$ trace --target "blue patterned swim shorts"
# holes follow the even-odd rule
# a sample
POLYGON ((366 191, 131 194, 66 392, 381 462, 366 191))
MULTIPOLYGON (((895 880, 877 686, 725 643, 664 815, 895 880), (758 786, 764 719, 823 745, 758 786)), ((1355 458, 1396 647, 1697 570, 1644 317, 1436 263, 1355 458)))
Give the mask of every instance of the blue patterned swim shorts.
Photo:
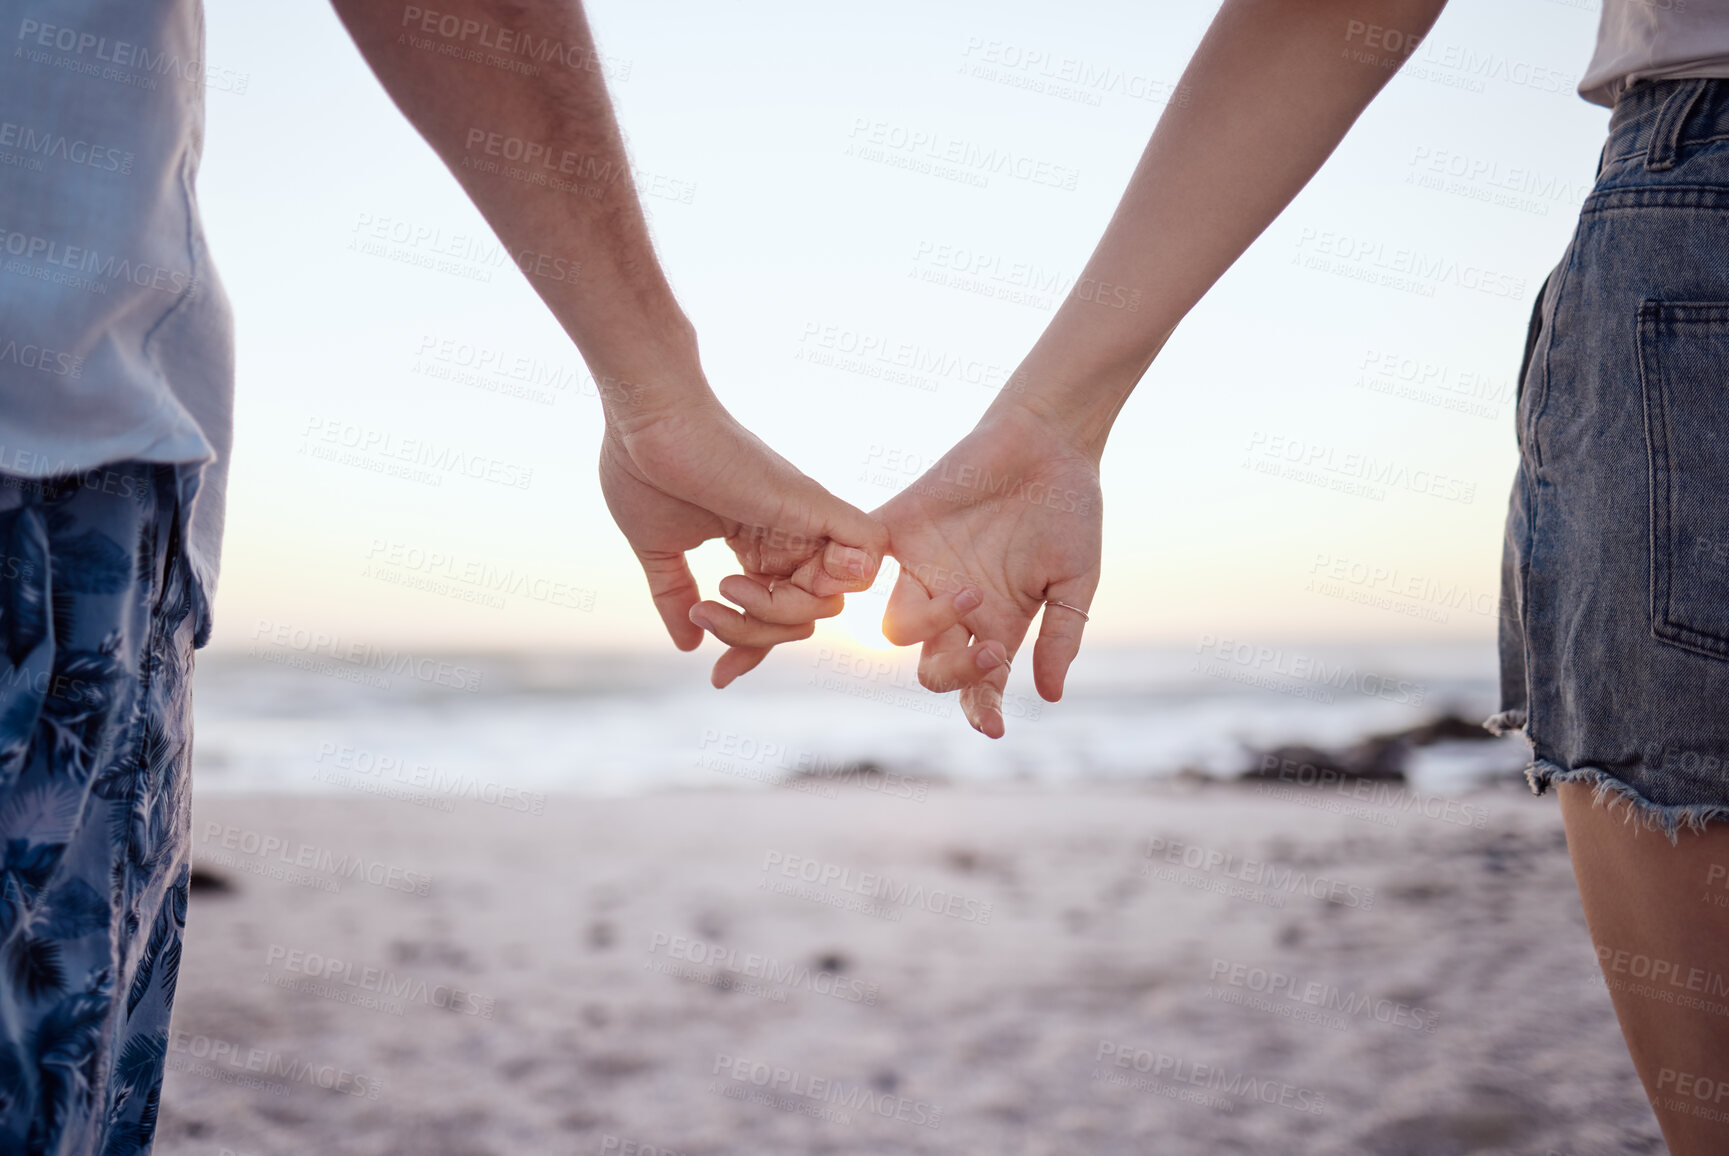
POLYGON ((129 463, 50 480, 0 479, 0 1153, 36 1156, 134 1156, 149 1152, 155 1127, 187 902, 189 861, 191 679, 194 630, 200 616, 182 545, 181 503, 172 467, 129 463))

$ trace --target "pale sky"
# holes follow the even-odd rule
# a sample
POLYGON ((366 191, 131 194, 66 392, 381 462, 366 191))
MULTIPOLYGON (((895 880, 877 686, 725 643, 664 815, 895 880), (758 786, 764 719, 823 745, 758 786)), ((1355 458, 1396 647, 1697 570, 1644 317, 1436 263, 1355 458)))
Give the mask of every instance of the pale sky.
MULTIPOLYGON (((1104 462, 1106 553, 1089 636, 1094 643, 1191 642, 1203 634, 1305 639, 1490 637, 1506 491, 1515 465, 1511 394, 1532 296, 1563 250, 1593 173, 1608 114, 1572 93, 1591 51, 1597 8, 1554 0, 1455 0, 1427 42, 1311 186, 1177 331, 1123 414, 1104 462), (1363 495, 1338 490, 1388 467, 1398 481, 1363 495)), ((708 378, 740 420, 842 498, 874 508, 969 428, 1080 270, 1215 4, 1194 0, 1106 3, 652 3, 595 0, 589 7, 663 262, 700 334, 708 378), (982 186, 916 171, 917 141, 1031 157, 1052 183, 991 174, 982 186), (911 384, 877 376, 899 356, 928 368, 911 384)), ((266 622, 383 644, 460 648, 670 647, 594 479, 601 418, 578 356, 441 165, 388 101, 327 7, 208 0, 208 64, 241 81, 211 92, 201 198, 215 258, 237 310, 240 372, 236 447, 215 645, 243 649, 266 622), (388 477, 384 452, 331 462, 313 450, 361 440, 399 452, 415 441, 490 462, 493 480, 388 477)), ((866 635, 882 601, 865 597, 831 631, 866 635)), ((707 589, 730 568, 714 544, 698 560, 707 589)))

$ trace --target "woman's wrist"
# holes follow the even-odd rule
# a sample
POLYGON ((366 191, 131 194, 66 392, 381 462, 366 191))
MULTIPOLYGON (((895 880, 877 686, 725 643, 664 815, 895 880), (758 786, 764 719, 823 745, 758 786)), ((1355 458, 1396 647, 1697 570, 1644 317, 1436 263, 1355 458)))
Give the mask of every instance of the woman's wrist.
POLYGON ((1133 342, 1112 342, 1111 335, 1088 331, 1074 332, 1058 318, 1015 370, 988 411, 1017 411, 1028 415, 1070 447, 1098 464, 1119 411, 1146 372, 1164 339, 1151 344, 1143 338, 1133 342))
POLYGON ((979 424, 1023 424, 1029 420, 1070 449, 1098 465, 1117 415, 1132 388, 1103 382, 1079 382, 1040 373, 1024 365, 1013 374, 979 424))

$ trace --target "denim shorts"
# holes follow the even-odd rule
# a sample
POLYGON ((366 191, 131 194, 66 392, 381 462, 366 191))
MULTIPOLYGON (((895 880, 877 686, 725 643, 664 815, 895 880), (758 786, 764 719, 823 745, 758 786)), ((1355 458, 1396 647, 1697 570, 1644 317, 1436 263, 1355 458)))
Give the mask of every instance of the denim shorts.
POLYGON ((1598 802, 1628 806, 1629 817, 1668 834, 1729 817, 1729 80, 1689 79, 1634 85, 1615 104, 1596 182, 1567 251, 1537 296, 1518 382, 1517 429, 1520 458, 1506 523, 1500 644, 1502 710, 1487 724, 1497 732, 1522 729, 1533 748, 1528 780, 1536 793, 1559 781, 1591 784, 1598 802))

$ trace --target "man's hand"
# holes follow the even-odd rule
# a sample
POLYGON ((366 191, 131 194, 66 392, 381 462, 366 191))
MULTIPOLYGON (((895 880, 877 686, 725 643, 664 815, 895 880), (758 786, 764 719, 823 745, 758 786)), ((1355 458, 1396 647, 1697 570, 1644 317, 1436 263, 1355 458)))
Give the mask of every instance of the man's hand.
MULTIPOLYGON (((766 650, 774 644, 810 636, 816 620, 840 612, 843 593, 870 587, 886 547, 886 532, 874 519, 830 494, 739 425, 704 389, 680 394, 680 404, 657 414, 609 422, 600 457, 600 478, 607 505, 644 568, 654 602, 673 641, 681 649, 695 649, 707 627, 736 648, 766 650), (712 602, 693 615, 701 597, 684 553, 711 538, 724 538, 756 587, 775 590, 762 607, 769 619, 752 621, 712 602)), ((724 656, 716 669, 716 685, 725 685, 724 671, 742 659, 724 656)))

